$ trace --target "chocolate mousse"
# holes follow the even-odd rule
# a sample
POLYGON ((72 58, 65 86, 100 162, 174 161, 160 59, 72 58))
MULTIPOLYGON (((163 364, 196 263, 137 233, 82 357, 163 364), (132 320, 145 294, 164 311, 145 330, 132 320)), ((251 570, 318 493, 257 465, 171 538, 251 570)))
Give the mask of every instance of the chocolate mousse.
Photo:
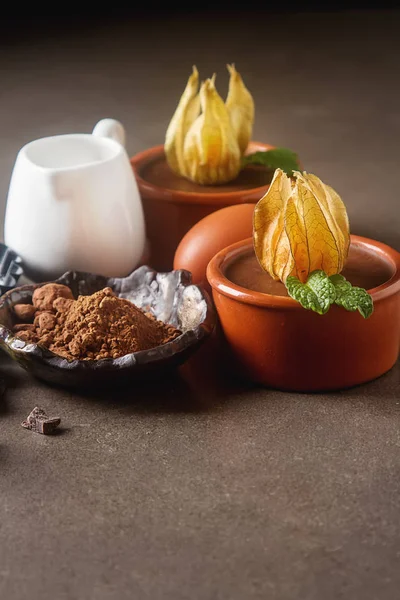
POLYGON ((172 190, 199 194, 210 193, 229 193, 241 190, 252 189, 268 185, 272 182, 273 171, 265 167, 254 165, 249 165, 240 171, 238 176, 232 181, 228 183, 216 185, 201 185, 174 173, 169 166, 166 160, 165 156, 159 155, 154 159, 143 166, 139 173, 143 180, 153 185, 172 190))
MULTIPOLYGON (((345 278, 353 285, 369 290, 379 286, 388 281, 393 276, 393 267, 376 253, 371 253, 354 243, 350 248, 348 258, 342 273, 345 278)), ((280 296, 288 296, 287 289, 281 281, 274 280, 260 265, 253 251, 251 250, 246 254, 242 255, 228 265, 224 274, 231 282, 250 290, 280 296)))

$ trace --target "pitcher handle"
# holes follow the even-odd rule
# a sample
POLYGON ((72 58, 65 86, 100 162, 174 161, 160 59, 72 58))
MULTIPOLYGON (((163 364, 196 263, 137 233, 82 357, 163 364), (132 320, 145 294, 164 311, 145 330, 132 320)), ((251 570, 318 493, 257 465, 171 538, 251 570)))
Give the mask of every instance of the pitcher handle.
POLYGON ((114 119, 110 118, 106 118, 99 121, 95 126, 92 132, 92 135, 97 136, 110 138, 116 141, 125 147, 125 143, 126 137, 125 130, 122 124, 118 121, 114 119))

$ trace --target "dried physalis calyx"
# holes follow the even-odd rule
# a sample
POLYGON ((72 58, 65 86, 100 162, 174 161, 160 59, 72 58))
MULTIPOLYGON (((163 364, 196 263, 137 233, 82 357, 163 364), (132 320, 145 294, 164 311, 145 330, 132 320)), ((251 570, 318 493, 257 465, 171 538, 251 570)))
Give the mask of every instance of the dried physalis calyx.
POLYGON ((232 127, 236 138, 238 142, 241 155, 245 153, 251 138, 254 120, 254 113, 255 111, 253 98, 244 84, 241 76, 236 70, 234 65, 227 65, 230 76, 228 95, 226 101, 226 107, 229 114, 232 127))
POLYGON ((228 66, 230 73, 229 93, 225 104, 215 88, 215 75, 202 83, 198 94, 199 79, 197 69, 193 66, 193 71, 167 130, 165 142, 165 153, 170 168, 179 175, 202 185, 221 184, 231 181, 236 178, 242 167, 241 159, 250 141, 254 119, 254 102, 241 77, 234 66, 228 66))
POLYGON ((333 302, 351 311, 358 310, 366 319, 372 312, 373 308, 371 296, 360 288, 353 287, 340 273, 346 262, 350 243, 349 222, 345 206, 340 197, 331 187, 325 184, 315 175, 295 171, 291 179, 280 169, 276 169, 270 188, 257 204, 254 213, 254 246, 256 255, 262 267, 275 279, 284 282, 290 296, 297 300, 305 307, 321 314, 326 313, 333 302))

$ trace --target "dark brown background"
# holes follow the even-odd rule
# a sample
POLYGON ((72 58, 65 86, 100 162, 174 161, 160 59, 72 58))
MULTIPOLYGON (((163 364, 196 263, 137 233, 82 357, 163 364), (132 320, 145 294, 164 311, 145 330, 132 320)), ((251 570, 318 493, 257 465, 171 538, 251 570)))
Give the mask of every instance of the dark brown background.
MULTIPOLYGON (((400 494, 399 363, 379 381, 340 393, 321 395, 287 394, 255 387, 222 377, 216 361, 207 362, 213 347, 205 347, 198 357, 166 381, 90 397, 39 384, 3 357, 0 368, 9 388, 0 402, 0 597, 9 600, 30 598, 111 600, 138 599, 303 599, 398 600, 400 584, 399 498, 400 494), (62 416, 63 433, 51 439, 33 434, 19 425, 36 404, 62 416)), ((117 4, 110 15, 45 17, 15 14, 0 21, 0 197, 4 208, 12 167, 19 147, 38 136, 91 130, 99 118, 110 116, 121 120, 127 129, 129 154, 162 142, 166 127, 194 62, 203 78, 216 71, 218 89, 225 96, 227 83, 226 62, 235 62, 257 102, 254 138, 297 150, 305 166, 339 191, 347 205, 353 233, 368 235, 400 249, 399 179, 400 97, 398 70, 400 15, 399 11, 325 12, 262 10, 250 3, 239 12, 223 3, 178 13, 174 5, 151 4, 137 15, 133 9, 118 17, 117 4)))

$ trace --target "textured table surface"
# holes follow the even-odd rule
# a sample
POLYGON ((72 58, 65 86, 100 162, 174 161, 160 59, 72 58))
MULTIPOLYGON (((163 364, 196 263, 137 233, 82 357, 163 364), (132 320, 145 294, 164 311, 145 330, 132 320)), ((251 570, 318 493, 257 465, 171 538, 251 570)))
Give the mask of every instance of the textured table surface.
MULTIPOLYGON (((92 397, 49 387, 34 380, 3 356, 0 371, 8 388, 0 403, 0 597, 5 599, 154 600, 334 599, 397 600, 400 586, 400 363, 378 381, 339 393, 322 395, 286 394, 236 382, 207 363, 207 347, 167 380, 92 397), (24 430, 19 424, 37 404, 62 417, 62 432, 49 438, 24 430)), ((217 71, 219 89, 224 96, 227 83, 226 62, 235 62, 253 93, 257 107, 254 138, 298 150, 305 166, 337 189, 346 202, 353 232, 381 240, 400 250, 400 218, 398 184, 400 121, 400 92, 398 69, 400 12, 311 15, 188 15, 87 26, 7 37, 0 46, 0 199, 3 214, 11 171, 18 149, 31 139, 52 134, 91 130, 100 117, 116 117, 127 127, 129 154, 163 142, 164 131, 194 62, 204 78, 217 71)))

